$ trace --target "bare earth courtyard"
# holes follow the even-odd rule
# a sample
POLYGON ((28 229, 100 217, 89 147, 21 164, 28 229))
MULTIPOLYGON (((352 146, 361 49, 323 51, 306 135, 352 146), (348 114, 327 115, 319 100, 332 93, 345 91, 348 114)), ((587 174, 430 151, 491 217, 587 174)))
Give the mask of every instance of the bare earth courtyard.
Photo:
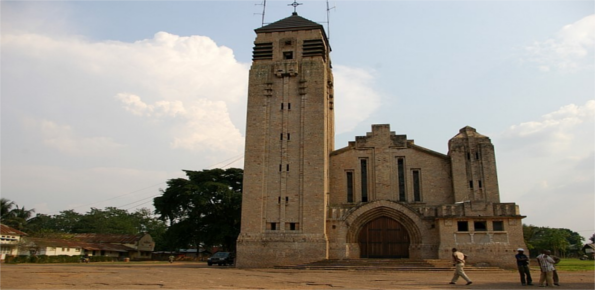
MULTIPOLYGON (((231 267, 208 267, 205 263, 177 262, 172 264, 162 263, 129 263, 55 264, 1 264, 1 289, 458 289, 533 289, 520 286, 517 271, 471 271, 467 273, 473 281, 473 285, 465 286, 464 280, 459 280, 457 285, 448 285, 452 272, 404 271, 336 271, 314 270, 258 269, 238 269, 231 267)), ((593 271, 561 271, 559 289, 594 289, 595 278, 593 271)), ((534 280, 538 280, 539 274, 535 268, 532 272, 534 280)))

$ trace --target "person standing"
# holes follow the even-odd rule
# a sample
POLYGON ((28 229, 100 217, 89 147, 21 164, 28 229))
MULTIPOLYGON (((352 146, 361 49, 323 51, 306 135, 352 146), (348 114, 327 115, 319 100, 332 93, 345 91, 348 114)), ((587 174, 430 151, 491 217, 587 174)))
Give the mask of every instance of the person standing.
POLYGON ((452 253, 453 261, 456 267, 451 282, 448 284, 455 284, 459 277, 461 277, 466 281, 467 281, 466 285, 468 285, 472 284, 472 282, 469 278, 464 271, 466 256, 455 248, 452 248, 452 253))
POLYGON ((550 255, 554 261, 553 281, 553 282, 555 286, 560 286, 559 283, 559 277, 556 269, 556 265, 562 260, 558 257, 553 255, 550 255))
POLYGON ((539 287, 545 287, 544 282, 547 282, 547 286, 554 287, 553 280, 553 272, 555 268, 554 266, 555 262, 553 258, 549 255, 549 251, 543 249, 542 253, 537 258, 538 263, 540 267, 541 273, 539 283, 539 287))
POLYGON ((520 277, 521 282, 523 286, 528 285, 533 285, 532 282, 531 273, 530 275, 529 258, 524 253, 524 249, 520 248, 516 250, 518 252, 515 256, 517 262, 517 266, 520 277))

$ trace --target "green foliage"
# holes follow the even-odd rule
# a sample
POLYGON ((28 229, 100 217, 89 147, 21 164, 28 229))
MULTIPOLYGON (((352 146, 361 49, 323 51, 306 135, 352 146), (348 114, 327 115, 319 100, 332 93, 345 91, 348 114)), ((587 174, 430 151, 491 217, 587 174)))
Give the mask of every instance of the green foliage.
POLYGON ((106 207, 104 210, 93 208, 85 214, 81 214, 70 210, 60 212, 58 215, 47 215, 39 214, 28 221, 29 234, 38 237, 58 237, 66 234, 85 233, 112 234, 135 234, 146 232, 150 234, 157 242, 161 235, 165 234, 166 224, 154 216, 149 209, 143 208, 131 213, 127 211, 113 207, 106 207))
POLYGON ((154 199, 155 213, 159 215, 162 220, 168 222, 170 226, 167 232, 167 240, 162 250, 193 247, 198 249, 199 245, 212 246, 219 245, 232 252, 235 248, 235 242, 240 230, 241 206, 243 169, 231 168, 226 170, 220 169, 215 169, 199 171, 185 171, 188 179, 180 178, 168 180, 168 189, 162 191, 163 195, 154 199))
POLYGON ((568 229, 560 228, 539 227, 531 225, 523 225, 523 231, 525 242, 530 252, 531 256, 536 256, 542 250, 550 250, 556 256, 564 257, 572 252, 573 250, 581 247, 584 240, 584 238, 579 234, 568 229))
POLYGON ((27 210, 24 206, 20 207, 13 202, 5 198, 0 198, 0 212, 2 223, 18 230, 23 231, 28 231, 27 225, 28 221, 32 216, 35 211, 34 209, 27 210))
POLYGON ((560 263, 556 265, 557 270, 576 271, 594 271, 595 269, 595 261, 591 260, 581 260, 573 258, 569 259, 561 259, 560 263))

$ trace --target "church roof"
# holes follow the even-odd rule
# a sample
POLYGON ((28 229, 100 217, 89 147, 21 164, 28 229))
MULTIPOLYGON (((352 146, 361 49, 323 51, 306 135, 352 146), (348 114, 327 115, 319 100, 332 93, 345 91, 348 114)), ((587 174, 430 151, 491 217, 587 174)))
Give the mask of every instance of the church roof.
POLYGON ((470 137, 483 138, 487 138, 487 137, 477 132, 475 128, 469 126, 465 126, 465 127, 459 130, 459 134, 455 135, 452 139, 457 138, 465 138, 470 137))
POLYGON ((255 29, 255 32, 259 33, 264 32, 270 32, 291 31, 300 30, 319 29, 325 32, 322 25, 307 19, 300 16, 294 11, 291 16, 272 23, 259 28, 255 29))

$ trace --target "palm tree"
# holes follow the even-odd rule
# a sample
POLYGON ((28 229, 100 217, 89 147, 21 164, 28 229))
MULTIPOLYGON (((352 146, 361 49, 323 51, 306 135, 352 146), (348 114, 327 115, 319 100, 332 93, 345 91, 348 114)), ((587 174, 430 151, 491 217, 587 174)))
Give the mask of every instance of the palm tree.
POLYGON ((14 206, 15 206, 14 202, 13 202, 8 199, 4 198, 0 198, 0 218, 3 220, 9 217, 14 206))
POLYGON ((35 212, 35 209, 32 209, 26 210, 24 206, 20 208, 17 206, 16 208, 11 210, 11 215, 9 218, 9 223, 8 225, 16 229, 21 230, 25 230, 28 221, 33 217, 33 213, 35 212))

